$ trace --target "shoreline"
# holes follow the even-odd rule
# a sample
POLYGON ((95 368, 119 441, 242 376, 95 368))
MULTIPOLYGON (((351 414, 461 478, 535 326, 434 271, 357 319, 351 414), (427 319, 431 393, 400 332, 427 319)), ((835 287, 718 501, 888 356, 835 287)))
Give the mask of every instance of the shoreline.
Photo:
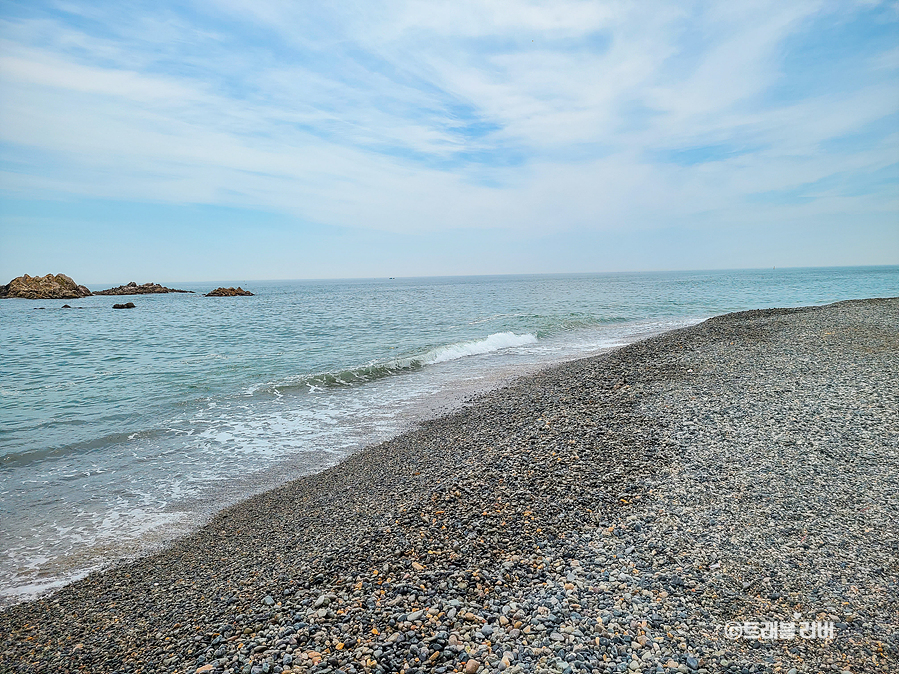
POLYGON ((12 606, 0 612, 0 667, 10 671, 74 670, 103 671, 316 671, 498 671, 655 671, 723 671, 734 663, 811 672, 832 664, 858 671, 889 671, 897 656, 896 525, 896 415, 897 365, 899 300, 894 298, 729 314, 592 357, 550 367, 482 396, 462 409, 354 454, 336 466, 228 507, 195 532, 159 553, 78 580, 43 599, 12 606), (839 626, 835 642, 727 641, 712 628, 728 620, 787 619, 798 610, 805 620, 823 614, 839 626), (810 523, 800 518, 804 507, 823 517, 810 523), (837 518, 840 529, 829 530, 824 516, 837 518), (807 569, 811 556, 821 568, 807 569))
MULTIPOLYGON (((406 397, 400 407, 394 406, 389 429, 363 429, 337 450, 328 451, 321 447, 280 458, 276 463, 259 468, 240 478, 215 487, 213 493, 197 493, 168 504, 156 513, 156 518, 148 517, 140 535, 111 540, 107 537, 102 543, 73 551, 64 556, 45 561, 41 566, 41 577, 16 585, 9 584, 0 589, 0 608, 44 597, 62 587, 91 573, 101 571, 162 551, 175 540, 192 533, 218 512, 256 495, 335 465, 352 453, 374 444, 392 439, 425 421, 451 413, 463 407, 472 399, 509 384, 519 378, 573 359, 591 357, 656 334, 688 324, 686 319, 663 328, 660 320, 634 321, 613 326, 615 337, 606 336, 607 345, 582 345, 576 356, 569 353, 542 360, 532 355, 527 362, 494 364, 475 373, 458 367, 470 359, 465 357, 431 364, 419 370, 402 374, 402 382, 431 390, 406 397), (434 370, 443 370, 443 374, 437 376, 434 370)), ((370 400, 378 400, 375 392, 370 400)), ((427 353, 440 352, 438 348, 427 353)))

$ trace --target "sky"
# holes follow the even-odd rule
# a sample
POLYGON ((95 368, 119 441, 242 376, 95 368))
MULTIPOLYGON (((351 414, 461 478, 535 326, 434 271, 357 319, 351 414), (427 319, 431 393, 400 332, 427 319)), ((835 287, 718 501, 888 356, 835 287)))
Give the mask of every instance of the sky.
POLYGON ((0 284, 22 274, 67 273, 80 283, 328 278, 898 264, 899 260, 899 2, 808 0, 700 2, 431 1, 299 2, 292 0, 0 1, 0 284))

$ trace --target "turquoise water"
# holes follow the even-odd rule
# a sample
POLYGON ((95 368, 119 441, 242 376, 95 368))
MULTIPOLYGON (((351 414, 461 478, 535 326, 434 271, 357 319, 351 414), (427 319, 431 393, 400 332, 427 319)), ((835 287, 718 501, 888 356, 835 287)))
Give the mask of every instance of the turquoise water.
POLYGON ((250 494, 333 463, 359 447, 395 435, 415 421, 458 406, 466 397, 548 364, 590 354, 732 310, 817 304, 852 298, 899 295, 899 267, 859 268, 241 283, 257 296, 238 298, 205 298, 201 294, 220 284, 175 284, 198 293, 131 297, 138 308, 122 312, 110 309, 121 297, 92 297, 67 302, 16 300, 0 301, 0 332, 4 341, 0 388, 0 599, 7 602, 57 585, 100 565, 187 531, 209 513, 250 494))

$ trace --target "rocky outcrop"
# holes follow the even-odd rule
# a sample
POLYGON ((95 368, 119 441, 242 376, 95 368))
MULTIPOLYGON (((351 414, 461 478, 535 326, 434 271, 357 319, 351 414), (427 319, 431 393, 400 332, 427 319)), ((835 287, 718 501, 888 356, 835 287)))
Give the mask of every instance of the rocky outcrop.
POLYGON ((93 292, 94 295, 127 295, 150 294, 175 293, 192 293, 193 291, 182 290, 164 287, 156 283, 146 283, 139 285, 133 281, 125 285, 100 291, 93 292))
POLYGON ((253 296, 254 294, 239 287, 235 288, 231 287, 228 288, 220 287, 205 295, 207 297, 218 297, 241 296, 253 296))
POLYGON ((120 304, 114 304, 112 308, 115 309, 130 309, 135 308, 136 305, 132 302, 126 302, 128 303, 120 304))
POLYGON ((71 278, 63 274, 30 277, 26 274, 12 280, 9 284, 0 287, 0 298, 49 299, 76 299, 92 295, 90 290, 84 286, 76 284, 71 278))

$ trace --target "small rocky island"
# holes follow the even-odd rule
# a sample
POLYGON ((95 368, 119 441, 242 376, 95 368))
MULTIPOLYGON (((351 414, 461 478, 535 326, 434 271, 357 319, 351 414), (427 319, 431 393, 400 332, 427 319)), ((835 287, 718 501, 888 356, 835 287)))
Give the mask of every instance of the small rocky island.
POLYGON ((146 283, 139 285, 133 281, 128 284, 105 290, 93 292, 94 295, 128 295, 151 294, 176 293, 191 293, 194 291, 189 291, 164 287, 157 283, 146 283))
POLYGON ((63 274, 40 276, 33 277, 26 274, 12 280, 9 284, 0 286, 0 298, 47 299, 76 299, 92 295, 91 291, 85 286, 76 284, 71 278, 63 274))
POLYGON ((219 297, 242 296, 253 296, 254 294, 239 287, 235 288, 231 287, 226 288, 220 287, 205 295, 207 297, 219 297))

